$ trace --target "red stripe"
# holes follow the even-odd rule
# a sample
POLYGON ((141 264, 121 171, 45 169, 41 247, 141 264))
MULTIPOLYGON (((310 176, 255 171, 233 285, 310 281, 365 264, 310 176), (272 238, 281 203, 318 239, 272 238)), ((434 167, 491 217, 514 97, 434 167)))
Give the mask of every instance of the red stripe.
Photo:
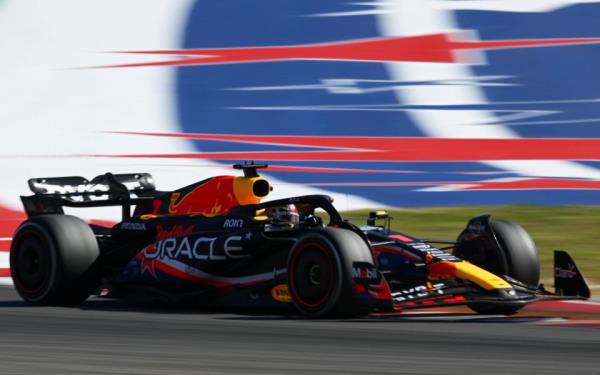
POLYGON ((376 169, 343 168, 318 167, 298 166, 292 166, 274 165, 270 164, 268 170, 269 173, 274 172, 295 172, 318 173, 362 173, 360 174, 369 173, 379 173, 384 174, 388 173, 393 174, 422 174, 427 172, 414 170, 398 170, 376 169))
POLYGON ((132 51, 128 53, 188 56, 201 56, 199 57, 189 57, 178 60, 114 65, 107 67, 172 66, 241 63, 265 61, 308 60, 313 59, 324 60, 375 61, 417 61, 440 62, 454 62, 453 46, 448 41, 449 34, 434 34, 428 35, 405 37, 366 39, 307 45, 258 47, 204 49, 137 51, 132 51))
POLYGON ((474 186, 465 188, 465 190, 523 190, 532 189, 536 190, 547 189, 582 189, 595 190, 600 189, 600 181, 596 180, 557 179, 525 179, 527 180, 488 182, 479 182, 474 186))
POLYGON ((453 43, 454 49, 495 49, 518 48, 543 47, 559 46, 585 44, 594 44, 600 42, 600 38, 558 38, 554 39, 532 39, 510 40, 497 40, 471 41, 457 42, 453 43))
MULTIPOLYGON (((19 210, 14 210, 5 206, 0 206, 0 237, 6 237, 4 238, 12 237, 16 229, 26 217, 25 213, 19 210)), ((10 248, 10 241, 0 241, 0 246, 3 248, 10 248)))
POLYGON ((377 61, 375 62, 395 61, 438 62, 448 63, 461 61, 465 63, 464 54, 455 54, 464 50, 482 50, 489 49, 539 47, 594 43, 600 42, 599 38, 524 39, 518 40, 500 40, 476 41, 460 40, 462 33, 446 33, 403 37, 379 38, 341 41, 306 45, 291 45, 259 47, 163 50, 137 51, 124 51, 125 53, 167 55, 179 56, 178 60, 112 65, 107 67, 175 66, 242 63, 266 61, 314 60, 377 61))
POLYGON ((11 273, 9 268, 0 268, 0 277, 10 277, 11 275, 11 273))
POLYGON ((396 255, 413 260, 414 261, 419 261, 423 260, 421 258, 402 249, 396 248, 390 248, 382 246, 374 246, 373 249, 374 252, 376 257, 380 255, 378 254, 384 253, 396 255))
POLYGON ((411 238, 400 234, 393 234, 388 236, 390 238, 397 239, 403 242, 412 242, 415 240, 411 238))
POLYGON ((553 178, 542 179, 532 178, 513 181, 411 181, 389 182, 328 182, 304 183, 304 185, 325 187, 330 186, 346 186, 369 187, 399 187, 422 186, 457 186, 461 190, 469 191, 492 190, 573 190, 577 189, 592 190, 596 190, 600 189, 600 180, 563 179, 553 178))
POLYGON ((589 313, 600 314, 600 303, 596 303, 587 301, 540 301, 526 306, 526 310, 553 311, 569 312, 578 313, 589 313))
POLYGON ((215 279, 200 277, 184 272, 167 264, 160 261, 155 261, 155 267, 164 272, 170 275, 181 279, 204 284, 210 285, 216 287, 241 286, 251 285, 259 283, 266 281, 266 279, 254 280, 256 281, 241 283, 236 283, 219 280, 215 279))
POLYGON ((452 304, 457 303, 461 303, 465 301, 465 297, 461 296, 453 296, 455 297, 451 297, 443 299, 444 303, 452 304))
MULTIPOLYGON (((339 161, 414 161, 472 161, 495 160, 600 160, 600 139, 540 138, 514 139, 474 139, 391 137, 271 136, 207 134, 157 133, 124 133, 149 136, 171 137, 240 143, 260 144, 308 148, 316 148, 321 150, 267 151, 254 151, 251 158, 258 160, 282 161, 286 160, 305 161, 334 160, 339 161)), ((91 155, 101 157, 162 158, 180 158, 226 160, 238 160, 247 157, 247 151, 235 151, 231 152, 215 152, 168 154, 152 154, 91 155)))
MULTIPOLYGON (((159 261, 155 261, 155 267, 164 272, 170 275, 181 279, 190 281, 195 282, 200 282, 205 281, 201 278, 195 276, 184 272, 167 264, 163 263, 159 261)), ((207 282, 205 283, 212 285, 216 287, 226 286, 229 284, 217 282, 213 280, 206 280, 207 282)))
POLYGON ((114 221, 105 220, 97 219, 92 219, 88 221, 89 224, 93 224, 95 225, 102 226, 110 228, 116 224, 116 222, 114 221))
MULTIPOLYGON (((23 221, 27 219, 27 215, 22 211, 9 208, 5 206, 0 206, 0 238, 11 238, 18 227, 23 221)), ((111 221, 103 220, 91 220, 89 223, 103 226, 112 227, 115 223, 111 221)), ((4 252, 9 251, 11 240, 2 240, 0 243, 0 252, 4 252)))
POLYGON ((600 327, 600 320, 569 320, 569 321, 547 322, 538 323, 541 325, 562 326, 596 326, 600 327))

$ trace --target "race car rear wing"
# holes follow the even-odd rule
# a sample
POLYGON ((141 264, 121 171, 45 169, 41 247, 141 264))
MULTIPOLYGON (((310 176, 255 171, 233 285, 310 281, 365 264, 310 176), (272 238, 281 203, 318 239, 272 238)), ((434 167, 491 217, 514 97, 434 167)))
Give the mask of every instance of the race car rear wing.
POLYGON ((35 178, 28 180, 29 188, 35 194, 31 196, 21 196, 22 203, 29 217, 37 215, 51 213, 60 214, 64 213, 63 207, 87 207, 122 206, 123 221, 131 216, 131 206, 153 198, 155 187, 152 176, 148 173, 126 174, 117 174, 107 173, 95 177, 90 181, 82 177, 78 176, 43 178, 35 178))

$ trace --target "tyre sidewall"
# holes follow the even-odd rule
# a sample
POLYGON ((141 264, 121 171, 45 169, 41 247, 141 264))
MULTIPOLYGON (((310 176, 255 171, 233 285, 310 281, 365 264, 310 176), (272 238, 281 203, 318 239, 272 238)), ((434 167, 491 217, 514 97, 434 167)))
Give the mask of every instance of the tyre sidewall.
POLYGON ((17 229, 11 248, 10 262, 13 281, 18 292, 26 301, 37 304, 63 304, 70 305, 79 303, 89 296, 97 282, 92 267, 99 255, 99 248, 93 232, 87 223, 76 217, 68 215, 41 215, 29 219, 17 229), (46 243, 51 263, 51 271, 42 291, 38 293, 29 293, 19 279, 16 261, 20 245, 26 236, 35 235, 46 243))
POLYGON ((33 221, 27 221, 20 226, 13 237, 10 254, 10 263, 11 275, 15 288, 22 298, 29 302, 35 303, 46 300, 52 299, 56 290, 61 283, 61 274, 57 257, 56 246, 49 232, 41 225, 33 221), (27 236, 36 236, 40 240, 44 242, 47 247, 48 254, 50 261, 50 272, 46 282, 35 291, 29 291, 29 288, 24 285, 18 273, 18 269, 17 258, 19 254, 19 248, 23 241, 27 240, 27 236))
POLYGON ((346 229, 329 227, 309 232, 299 238, 290 252, 288 259, 288 281, 293 302, 300 312, 311 317, 321 317, 329 315, 351 316, 362 313, 354 298, 353 291, 353 262, 363 262, 374 264, 372 253, 369 246, 358 234, 346 229), (328 300, 318 308, 306 308, 298 299, 298 295, 292 280, 294 273, 292 261, 296 253, 301 246, 308 241, 317 241, 323 244, 334 260, 336 273, 335 278, 336 284, 328 300))
POLYGON ((334 244, 321 232, 312 232, 306 234, 299 239, 293 247, 288 257, 288 282, 293 302, 297 309, 302 313, 311 317, 321 317, 333 312, 341 296, 344 280, 343 261, 334 244), (295 276, 297 271, 295 268, 303 252, 312 246, 320 248, 325 252, 331 263, 333 270, 332 281, 333 279, 333 285, 331 289, 327 294, 324 301, 316 306, 312 306, 307 302, 303 302, 297 288, 303 287, 296 284, 295 276))
POLYGON ((504 252, 507 259, 508 267, 508 276, 529 285, 537 285, 539 283, 540 271, 539 259, 535 244, 524 228, 517 224, 509 221, 498 220, 491 223, 492 229, 500 247, 504 252))

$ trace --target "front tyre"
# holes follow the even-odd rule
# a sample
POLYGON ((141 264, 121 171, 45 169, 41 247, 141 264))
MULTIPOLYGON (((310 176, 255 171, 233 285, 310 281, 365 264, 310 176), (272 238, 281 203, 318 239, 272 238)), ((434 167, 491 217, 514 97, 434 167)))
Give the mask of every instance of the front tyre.
POLYGON ((525 284, 537 286, 540 278, 540 266, 539 259, 535 243, 526 231, 519 225, 513 222, 501 220, 496 220, 491 223, 492 229, 497 240, 506 257, 507 267, 505 274, 525 284))
POLYGON ((499 276, 506 275, 522 283, 535 286, 539 283, 540 271, 539 259, 535 243, 523 227, 513 222, 501 220, 493 220, 488 216, 472 219, 465 230, 460 234, 457 240, 457 245, 453 253, 457 257, 470 262, 499 276))
POLYGON ((317 318, 335 314, 340 315, 355 315, 361 312, 353 299, 352 289, 353 285, 352 272, 352 266, 354 262, 367 262, 373 264, 372 254, 369 247, 360 236, 350 230, 335 228, 324 228, 326 229, 312 231, 299 238, 291 250, 288 259, 288 283, 294 305, 304 315, 317 318))
MULTIPOLYGON (((536 287, 539 281, 540 269, 537 250, 534 242, 524 228, 513 222, 501 220, 492 220, 489 215, 472 219, 465 230, 459 235, 454 253, 458 257, 468 261, 499 276, 507 276, 519 282, 529 286, 536 287)), ((474 301, 466 305, 474 311, 483 314, 494 314, 511 315, 515 313, 526 304, 522 301, 513 301, 517 296, 510 294, 505 290, 498 290, 499 302, 487 301, 474 301)))
POLYGON ((74 305, 83 302, 97 286, 98 280, 91 267, 99 256, 99 248, 94 234, 89 225, 77 217, 66 215, 40 215, 27 220, 20 225, 13 237, 10 254, 10 262, 11 274, 15 288, 24 300, 33 304, 46 305, 50 304, 65 305, 74 305))

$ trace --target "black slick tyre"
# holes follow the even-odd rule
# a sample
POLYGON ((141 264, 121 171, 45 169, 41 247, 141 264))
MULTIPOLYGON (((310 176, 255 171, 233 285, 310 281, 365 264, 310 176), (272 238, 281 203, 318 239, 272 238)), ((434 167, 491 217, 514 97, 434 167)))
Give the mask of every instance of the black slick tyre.
POLYGON ((99 247, 93 232, 87 223, 77 217, 66 215, 39 215, 31 218, 22 223, 16 231, 11 245, 10 258, 11 274, 15 288, 24 300, 32 304, 47 305, 76 305, 85 300, 97 286, 98 280, 91 267, 99 256, 99 247))
POLYGON ((373 264, 372 254, 369 247, 360 236, 350 230, 335 228, 326 228, 309 232, 299 238, 291 250, 288 259, 288 283, 293 302, 296 308, 304 315, 315 318, 337 315, 350 316, 362 313, 354 301, 352 294, 353 281, 352 276, 352 266, 354 262, 367 262, 373 264))
POLYGON ((534 242, 527 232, 519 225, 509 221, 495 220, 491 222, 491 226, 497 241, 506 259, 507 268, 505 274, 525 284, 529 285, 538 286, 540 275, 540 269, 538 253, 534 242))
MULTIPOLYGON (((519 225, 513 222, 501 220, 491 220, 490 224, 491 234, 490 240, 485 242, 486 246, 478 248, 476 252, 463 250, 454 253, 459 257, 469 261, 497 275, 505 275, 524 284, 535 287, 539 284, 540 271, 539 260, 535 243, 526 231, 519 225)), ((483 301, 469 303, 468 307, 478 313, 486 314, 513 315, 526 304, 521 301, 511 302, 512 295, 499 296, 502 302, 483 301)), ((505 291, 498 291, 499 294, 505 291)))

